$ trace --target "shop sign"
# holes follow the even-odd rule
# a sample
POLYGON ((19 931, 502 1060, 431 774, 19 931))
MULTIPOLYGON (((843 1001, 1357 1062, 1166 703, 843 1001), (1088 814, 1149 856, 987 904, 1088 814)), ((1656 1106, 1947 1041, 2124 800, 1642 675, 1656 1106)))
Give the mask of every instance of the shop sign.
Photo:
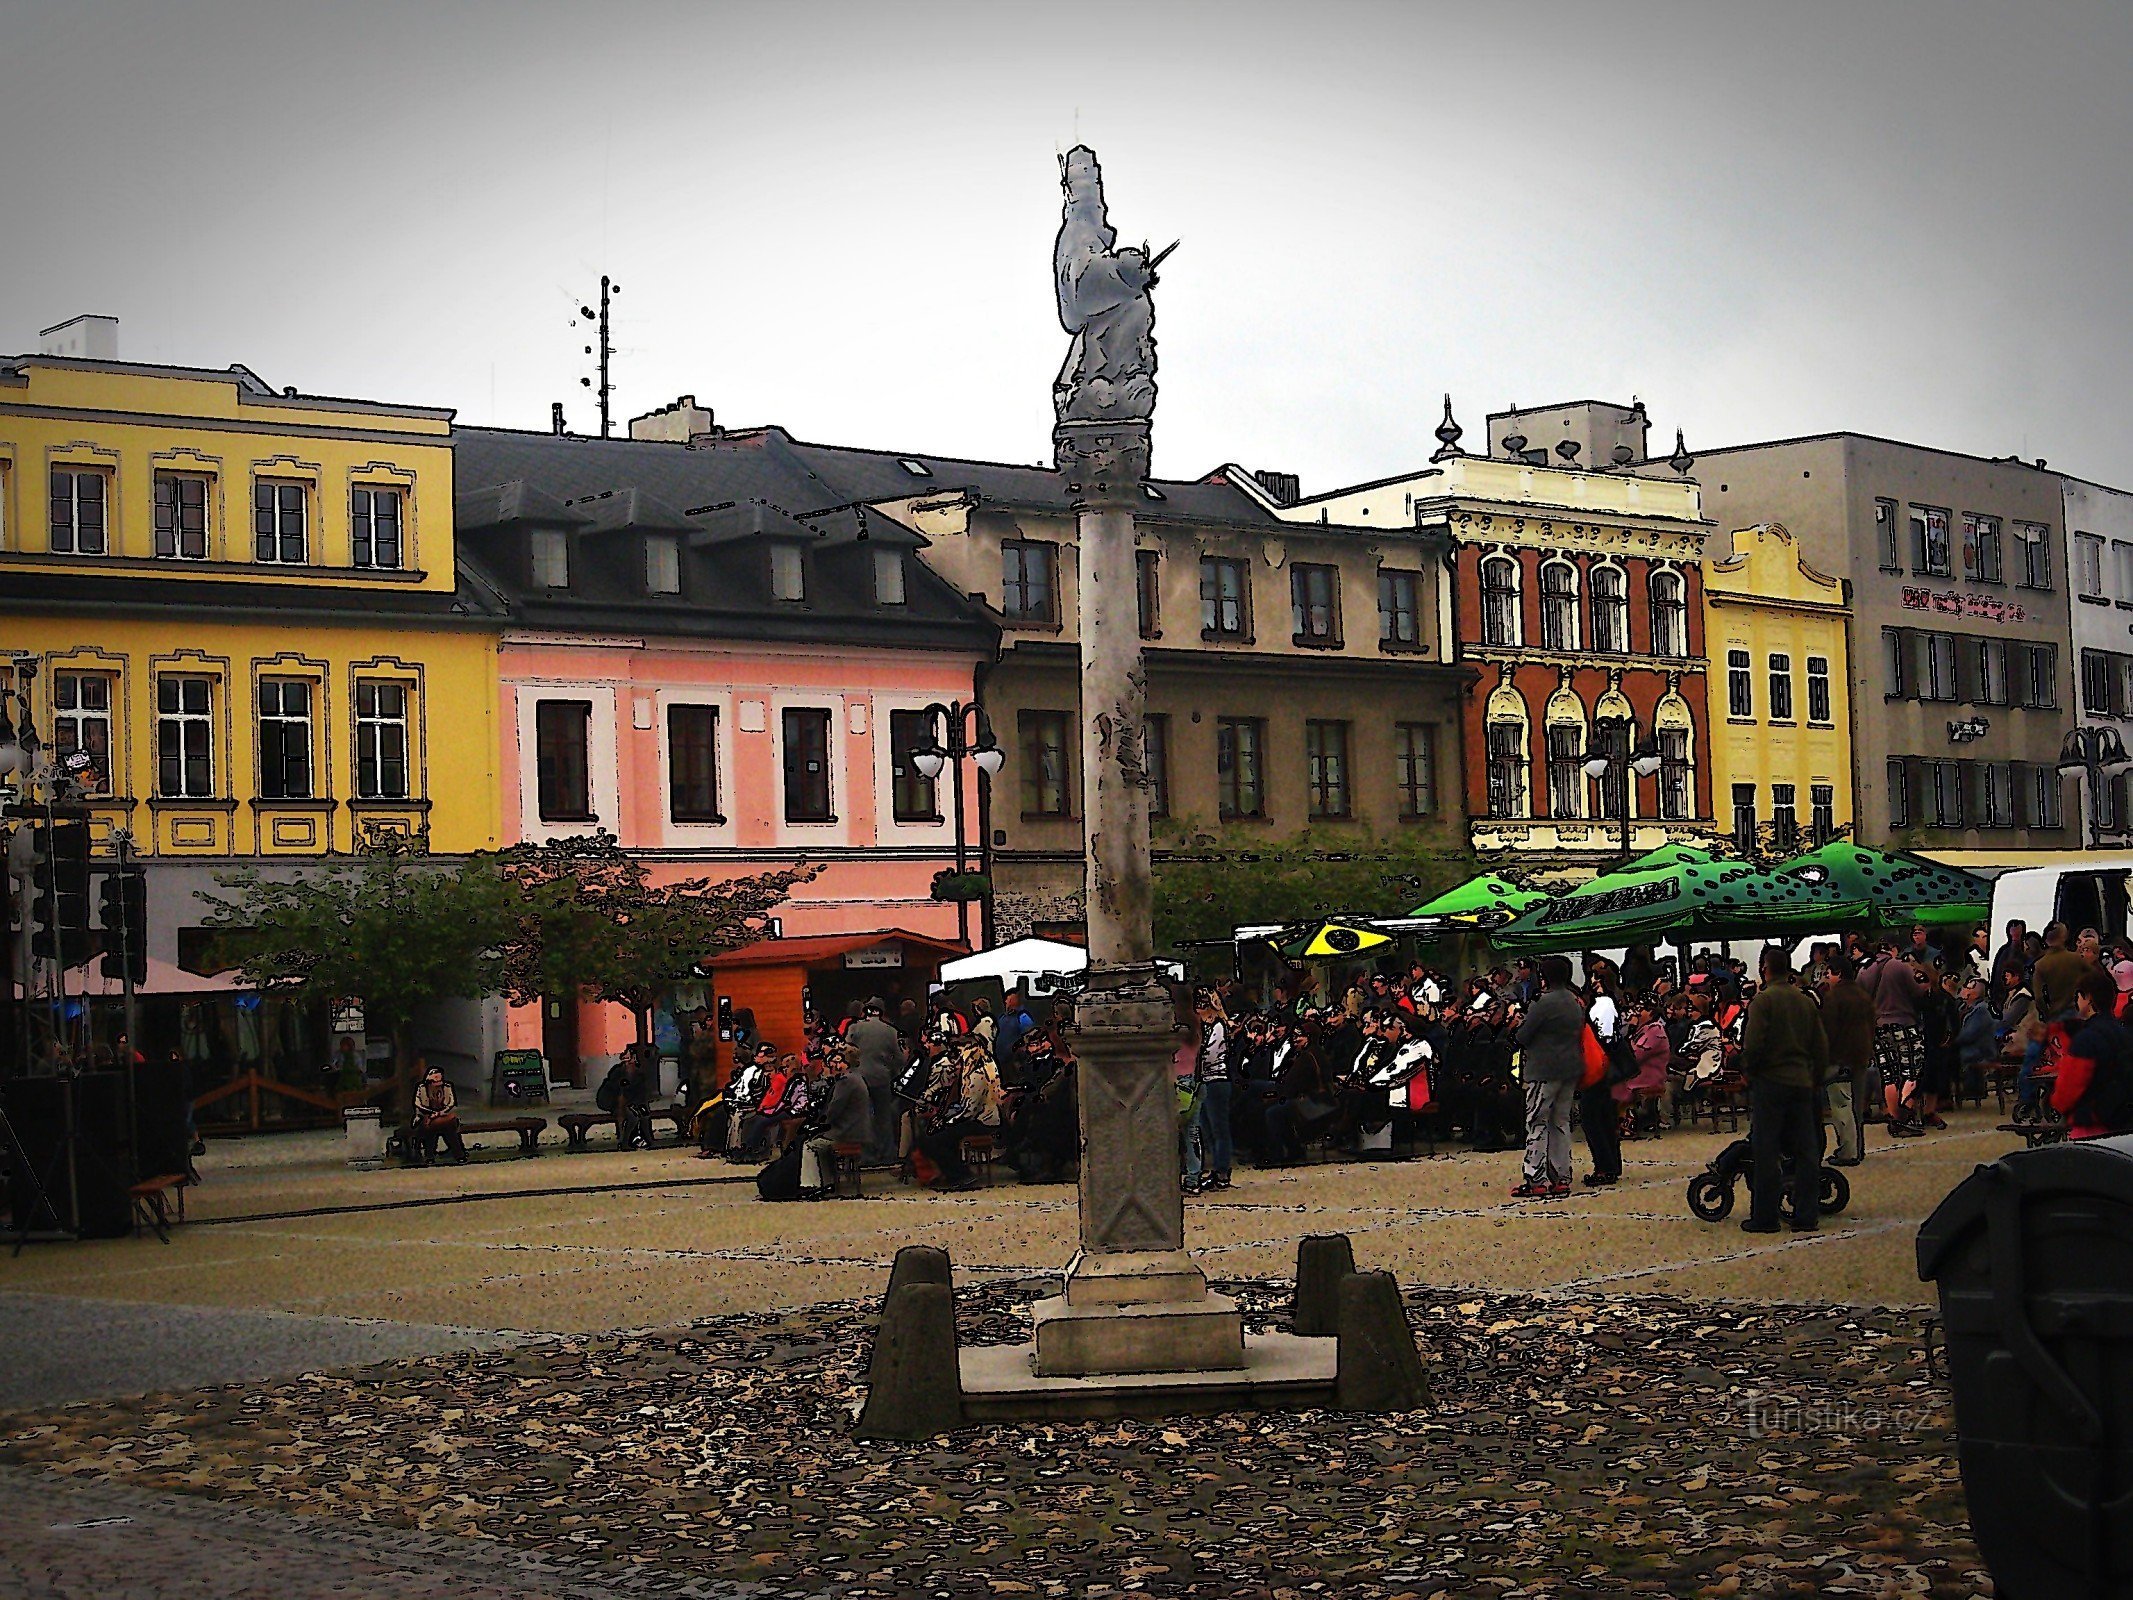
POLYGON ((2005 600, 1997 596, 1953 591, 1934 591, 1907 585, 1901 590, 1900 603, 1904 609, 1930 612, 1941 615, 1969 617, 2000 623, 2019 623, 2026 620, 2026 609, 2022 604, 2005 600))
POLYGON ((903 954, 900 946, 884 946, 869 949, 847 952, 842 960, 846 970, 900 969, 903 965, 903 954))

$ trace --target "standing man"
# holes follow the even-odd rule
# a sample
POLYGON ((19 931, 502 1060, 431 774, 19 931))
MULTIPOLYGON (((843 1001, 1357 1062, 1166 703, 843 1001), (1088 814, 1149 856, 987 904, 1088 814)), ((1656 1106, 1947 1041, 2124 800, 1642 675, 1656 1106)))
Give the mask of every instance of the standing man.
POLYGON ((866 1000, 860 1018, 849 1026, 844 1041, 854 1058, 854 1070, 868 1097, 870 1108, 869 1164, 895 1163, 900 1157, 898 1131, 899 1121, 895 1082, 904 1060, 903 1040, 897 1030, 886 1021, 884 1004, 878 997, 866 1000))
POLYGON ((1876 1049, 1877 1014, 1873 1001, 1856 979, 1856 968, 1848 957, 1832 953, 1822 993, 1821 1018, 1832 1064, 1825 1092, 1837 1147, 1832 1164, 1845 1167, 1859 1166, 1864 1158, 1863 1116, 1876 1049))
POLYGON ((1537 968, 1540 991, 1528 1008, 1515 1036, 1520 1052, 1520 1078, 1525 1094, 1526 1142, 1521 1183, 1510 1190, 1513 1198, 1565 1197, 1571 1191, 1570 1115, 1583 1069, 1583 1035, 1587 1020, 1585 1008, 1572 988, 1571 965, 1565 956, 1544 956, 1537 968))
POLYGON ((1019 990, 1010 989, 1004 994, 1002 1010, 997 1027, 994 1050, 995 1062, 1004 1069, 1011 1064, 1016 1050, 1025 1035, 1035 1026, 1033 1018, 1025 1007, 1019 990))
POLYGON ((2035 1076, 2054 1027, 2064 1031, 2075 1018, 2076 993, 2083 978, 2097 967, 2068 946, 2069 930, 2065 922, 2053 921, 2044 931, 2044 952, 2034 963, 2032 989, 2038 1021, 2026 1050, 2017 1083, 2015 1121, 2034 1121, 2039 1114, 2035 1076))
POLYGON ((1748 1233, 1777 1232, 1784 1161, 1792 1161, 1793 1230, 1807 1233, 1818 1229, 1821 1141, 1815 1089, 1829 1068, 1830 1053, 1820 1014, 1812 999, 1795 985, 1788 954, 1781 946, 1765 946, 1760 963, 1760 989, 1747 1011, 1741 1063, 1749 1081, 1752 1172, 1750 1213, 1740 1226, 1748 1233))
POLYGON ((1876 1008, 1876 1063, 1882 1075, 1884 1102, 1892 1137, 1913 1137, 1924 1131, 1909 1120, 1903 1104, 1907 1090, 1915 1097, 1925 1069, 1922 1009, 1927 992, 1927 983, 1912 960, 1898 954, 1896 940, 1888 940, 1862 974, 1860 983, 1876 1008))
POLYGON ((2016 987, 2027 986, 2030 963, 2025 949, 2028 931, 2022 919, 2012 919, 2005 926, 2006 939, 1992 958, 1989 974, 1990 993, 1997 996, 2009 993, 2016 987), (2007 975, 2012 971, 2016 980, 2013 984, 2007 983, 2007 975))

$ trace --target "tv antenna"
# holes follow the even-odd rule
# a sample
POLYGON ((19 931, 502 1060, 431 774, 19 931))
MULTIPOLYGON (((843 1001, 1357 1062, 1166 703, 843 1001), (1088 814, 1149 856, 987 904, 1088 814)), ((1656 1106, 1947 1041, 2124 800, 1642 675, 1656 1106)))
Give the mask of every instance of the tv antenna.
POLYGON ((597 313, 591 305, 582 305, 572 324, 574 328, 581 323, 596 325, 597 343, 584 346, 584 354, 597 356, 598 382, 589 376, 580 379, 584 387, 595 389, 599 410, 601 438, 611 437, 612 428, 611 399, 613 386, 610 380, 611 358, 615 352, 611 340, 611 299, 620 293, 620 286, 603 273, 600 282, 600 293, 597 313))

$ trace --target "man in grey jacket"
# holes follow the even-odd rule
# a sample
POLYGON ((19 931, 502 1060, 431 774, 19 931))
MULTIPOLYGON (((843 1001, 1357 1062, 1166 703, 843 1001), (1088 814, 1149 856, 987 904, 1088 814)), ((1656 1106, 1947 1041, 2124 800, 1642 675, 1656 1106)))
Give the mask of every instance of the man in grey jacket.
POLYGON ((1537 966, 1542 990, 1530 1006, 1516 1033, 1526 1108, 1526 1140, 1522 1182, 1511 1190, 1512 1198, 1565 1197, 1571 1190, 1570 1115, 1584 1065, 1583 1040, 1588 1015, 1572 986, 1571 966, 1566 956, 1545 956, 1537 966))
POLYGON ((849 1047, 832 1047, 825 1061, 827 1103, 822 1134, 808 1138, 803 1158, 802 1189, 822 1196, 832 1191, 835 1179, 835 1150, 838 1145, 866 1147, 872 1131, 870 1096, 866 1085, 851 1069, 849 1047))
POLYGON ((861 1019, 849 1025, 844 1042, 855 1057, 854 1069, 869 1098, 872 1129, 868 1159, 873 1164, 892 1164, 900 1158, 898 1127, 900 1120, 894 1083, 904 1061, 902 1040, 896 1029, 885 1020, 885 1006, 879 998, 868 999, 861 1019))

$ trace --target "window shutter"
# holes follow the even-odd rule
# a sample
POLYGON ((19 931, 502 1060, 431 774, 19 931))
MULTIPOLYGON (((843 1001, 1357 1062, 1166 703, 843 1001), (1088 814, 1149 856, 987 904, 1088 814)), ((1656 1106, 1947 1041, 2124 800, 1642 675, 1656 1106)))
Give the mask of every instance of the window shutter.
POLYGON ((1958 637, 1954 653, 1956 669, 1956 698, 1966 704, 1980 704, 1980 688, 1977 650, 1968 647, 1970 641, 1958 637))

